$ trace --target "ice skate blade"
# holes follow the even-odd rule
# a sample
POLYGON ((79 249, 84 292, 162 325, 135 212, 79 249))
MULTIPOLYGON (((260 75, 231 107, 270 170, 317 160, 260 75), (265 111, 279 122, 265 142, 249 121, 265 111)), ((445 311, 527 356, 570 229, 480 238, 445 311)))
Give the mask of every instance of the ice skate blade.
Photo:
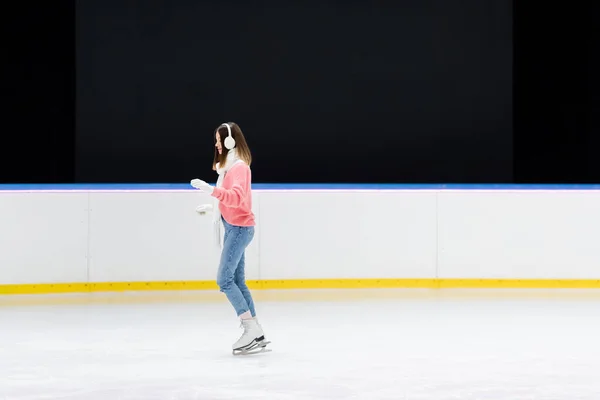
POLYGON ((271 352, 272 350, 271 349, 261 348, 255 348, 257 349, 247 350, 233 350, 233 355, 236 356, 255 355, 263 353, 271 352))
POLYGON ((259 344, 257 344, 247 349, 239 349, 233 350, 232 354, 236 356, 241 355, 250 355, 263 353, 272 351, 271 349, 267 349, 266 346, 272 342, 266 341, 264 341, 259 344))

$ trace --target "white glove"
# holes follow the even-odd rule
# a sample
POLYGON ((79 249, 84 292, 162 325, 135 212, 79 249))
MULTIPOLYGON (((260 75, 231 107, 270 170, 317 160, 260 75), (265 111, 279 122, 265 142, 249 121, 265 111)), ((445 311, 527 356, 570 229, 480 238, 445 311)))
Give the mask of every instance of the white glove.
POLYGON ((204 181, 199 179, 192 179, 190 183, 192 187, 207 193, 212 194, 214 188, 204 181))
POLYGON ((206 213, 214 211, 213 210, 213 205, 209 204, 203 204, 198 206, 197 205, 196 212, 197 212, 201 215, 205 215, 206 213))

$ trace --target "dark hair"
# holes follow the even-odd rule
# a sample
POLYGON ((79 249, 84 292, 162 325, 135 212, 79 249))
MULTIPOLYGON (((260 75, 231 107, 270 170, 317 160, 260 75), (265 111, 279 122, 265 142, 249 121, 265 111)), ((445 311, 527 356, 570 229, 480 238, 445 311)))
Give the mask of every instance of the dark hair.
MULTIPOLYGON (((252 164, 252 157, 251 152, 241 129, 236 123, 231 122, 227 124, 231 127, 231 135, 235 142, 235 147, 238 157, 242 160, 249 166, 252 164)), ((214 131, 214 140, 216 145, 216 134, 219 133, 220 139, 222 146, 222 152, 220 155, 216 146, 214 150, 213 170, 216 170, 216 164, 219 163, 222 167, 226 160, 227 155, 229 151, 224 145, 224 140, 229 134, 227 127, 221 125, 214 131)))

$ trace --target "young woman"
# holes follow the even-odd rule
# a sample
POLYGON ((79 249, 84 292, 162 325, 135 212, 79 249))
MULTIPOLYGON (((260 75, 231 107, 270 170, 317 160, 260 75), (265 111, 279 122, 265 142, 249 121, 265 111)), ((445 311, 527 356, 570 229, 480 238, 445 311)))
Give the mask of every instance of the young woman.
MULTIPOLYGON (((194 179, 190 182, 193 187, 209 194, 218 200, 218 207, 214 207, 215 217, 215 228, 216 239, 222 250, 217 276, 217 283, 221 292, 225 293, 241 321, 244 332, 238 341, 232 345, 234 354, 258 348, 263 348, 266 344, 263 331, 257 319, 253 299, 245 281, 245 250, 252 240, 254 235, 255 218, 252 209, 251 176, 250 164, 252 160, 251 153, 240 127, 234 123, 224 123, 215 130, 215 147, 213 168, 218 174, 216 188, 199 179, 194 179), (224 226, 225 230, 222 243, 220 227, 224 226)), ((196 210, 202 214, 214 209, 211 205, 200 205, 196 210)))

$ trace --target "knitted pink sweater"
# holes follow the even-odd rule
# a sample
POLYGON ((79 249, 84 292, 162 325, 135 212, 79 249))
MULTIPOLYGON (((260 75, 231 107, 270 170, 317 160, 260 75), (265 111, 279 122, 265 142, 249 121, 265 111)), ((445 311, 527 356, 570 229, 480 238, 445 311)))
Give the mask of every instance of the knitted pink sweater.
POLYGON ((251 178, 251 171, 248 165, 241 161, 233 166, 226 174, 221 187, 215 187, 211 195, 219 200, 219 209, 223 217, 229 224, 237 226, 255 226, 255 218, 252 209, 251 178))

